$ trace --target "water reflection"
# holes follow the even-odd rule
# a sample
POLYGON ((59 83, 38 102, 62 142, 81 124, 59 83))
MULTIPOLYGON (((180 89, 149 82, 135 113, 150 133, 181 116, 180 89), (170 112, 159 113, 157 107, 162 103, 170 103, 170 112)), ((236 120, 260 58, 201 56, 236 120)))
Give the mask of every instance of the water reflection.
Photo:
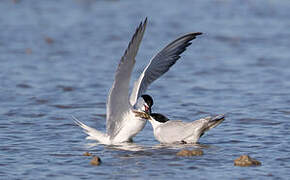
POLYGON ((166 149, 177 150, 187 148, 206 149, 215 147, 214 145, 202 144, 162 144, 150 145, 146 145, 134 143, 123 143, 111 145, 104 145, 97 142, 93 143, 88 143, 86 144, 86 148, 91 149, 99 146, 103 146, 106 148, 110 149, 126 151, 130 151, 134 152, 141 151, 159 150, 166 149))
POLYGON ((155 145, 151 148, 154 149, 177 149, 192 148, 198 148, 200 149, 205 148, 209 148, 213 145, 201 144, 159 144, 155 145))

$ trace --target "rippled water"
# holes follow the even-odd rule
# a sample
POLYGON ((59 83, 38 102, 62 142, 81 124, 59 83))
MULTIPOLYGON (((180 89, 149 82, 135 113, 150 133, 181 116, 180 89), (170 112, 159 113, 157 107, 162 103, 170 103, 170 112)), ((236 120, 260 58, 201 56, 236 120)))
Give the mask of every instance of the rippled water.
POLYGON ((224 0, 184 1, 170 0, 166 2, 146 1, 99 1, 95 0, 45 1, 4 0, 0 2, 0 138, 0 179, 146 179, 185 178, 208 179, 289 179, 289 156, 290 80, 290 31, 290 2, 281 0, 233 1, 224 0), (135 144, 121 147, 108 147, 84 140, 85 134, 72 121, 72 114, 87 124, 101 130, 105 130, 105 104, 108 91, 111 86, 116 66, 137 25, 146 15, 150 20, 137 59, 134 78, 138 76, 153 55, 170 41, 187 32, 198 31, 204 32, 183 55, 181 60, 163 77, 151 86, 148 92, 155 98, 154 112, 163 112, 172 119, 193 120, 210 114, 225 113, 227 118, 221 125, 208 133, 200 139, 200 145, 186 148, 203 148, 204 156, 185 158, 175 156, 176 152, 185 147, 168 147, 159 145, 153 136, 150 124, 135 138, 135 144), (233 166, 233 160, 244 153, 262 162, 262 166, 243 168, 233 166), (96 167, 89 164, 91 158, 81 155, 87 151, 100 156, 103 162, 101 166, 96 167))

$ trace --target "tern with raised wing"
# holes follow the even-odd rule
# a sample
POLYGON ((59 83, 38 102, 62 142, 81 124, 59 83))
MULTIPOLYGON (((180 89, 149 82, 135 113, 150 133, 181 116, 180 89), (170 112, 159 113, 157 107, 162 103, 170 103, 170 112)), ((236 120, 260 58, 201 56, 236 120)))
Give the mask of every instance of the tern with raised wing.
POLYGON ((150 84, 168 71, 173 64, 180 58, 180 54, 184 52, 191 42, 197 36, 203 34, 199 32, 187 34, 175 40, 169 44, 151 59, 149 63, 134 84, 132 92, 129 98, 129 87, 132 71, 135 63, 135 59, 147 25, 147 17, 145 21, 140 23, 133 36, 118 65, 113 84, 108 95, 106 107, 106 134, 100 131, 86 125, 74 118, 76 123, 83 128, 88 135, 87 139, 96 140, 103 144, 117 144, 125 142, 131 142, 133 137, 143 129, 147 121, 147 119, 143 117, 137 117, 135 113, 142 112, 146 114, 150 114, 153 103, 153 99, 148 95, 144 94, 150 84))

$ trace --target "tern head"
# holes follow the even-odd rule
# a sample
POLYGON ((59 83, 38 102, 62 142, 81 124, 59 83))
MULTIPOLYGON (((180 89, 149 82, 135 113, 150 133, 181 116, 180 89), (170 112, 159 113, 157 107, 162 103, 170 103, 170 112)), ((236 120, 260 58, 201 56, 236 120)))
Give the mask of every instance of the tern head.
POLYGON ((139 99, 138 97, 138 100, 136 104, 136 107, 137 109, 142 111, 148 114, 151 114, 151 108, 153 104, 153 100, 151 96, 146 94, 142 95, 139 99))
POLYGON ((160 123, 164 123, 170 120, 165 116, 159 113, 152 113, 150 114, 151 118, 152 121, 156 121, 160 123))

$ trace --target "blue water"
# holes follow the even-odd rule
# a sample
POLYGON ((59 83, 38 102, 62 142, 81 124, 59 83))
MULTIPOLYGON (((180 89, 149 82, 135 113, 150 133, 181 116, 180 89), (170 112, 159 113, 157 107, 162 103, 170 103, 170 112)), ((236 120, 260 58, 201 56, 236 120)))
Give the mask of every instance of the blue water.
POLYGON ((290 120, 290 49, 290 2, 282 0, 231 1, 227 0, 179 1, 175 0, 163 1, 104 1, 95 0, 47 1, 1 0, 0 5, 0 121, 0 179, 154 179, 289 179, 290 120), (198 37, 169 72, 151 86, 147 92, 152 95, 155 100, 153 111, 163 113, 171 119, 190 121, 212 114, 225 113, 227 118, 223 123, 203 136, 198 147, 205 151, 203 156, 185 158, 174 155, 182 148, 192 149, 197 147, 171 147, 161 146, 154 138, 150 123, 135 139, 135 144, 123 147, 107 147, 85 139, 85 134, 73 123, 71 115, 76 116, 85 123, 100 130, 105 130, 105 107, 106 97, 112 83, 116 67, 136 27, 147 15, 149 22, 137 59, 133 79, 137 78, 152 56, 172 40, 186 33, 199 31, 205 33, 198 37), (233 160, 243 154, 247 154, 263 163, 261 167, 234 167, 233 160), (81 156, 86 151, 99 156, 103 162, 101 166, 96 167, 89 164, 91 157, 81 156))

